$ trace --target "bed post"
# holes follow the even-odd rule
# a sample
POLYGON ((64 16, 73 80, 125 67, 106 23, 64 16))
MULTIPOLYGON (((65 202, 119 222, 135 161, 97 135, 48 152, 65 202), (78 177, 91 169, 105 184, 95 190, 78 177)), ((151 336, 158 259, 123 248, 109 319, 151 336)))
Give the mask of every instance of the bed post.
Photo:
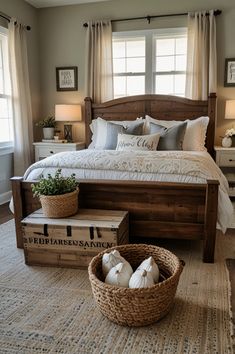
POLYGON ((210 93, 209 97, 208 98, 208 115, 210 119, 209 121, 209 125, 207 131, 207 139, 206 137, 207 143, 207 149, 210 154, 213 158, 215 157, 214 148, 215 131, 215 127, 216 101, 216 93, 210 93))
POLYGON ((91 131, 89 127, 92 121, 92 101, 90 97, 87 97, 84 99, 85 103, 85 138, 86 148, 87 148, 91 141, 91 131))
POLYGON ((13 177, 12 179, 11 177, 12 187, 12 191, 14 210, 15 225, 16 231, 16 239, 17 247, 19 248, 23 248, 23 241, 21 225, 21 221, 24 217, 23 212, 23 206, 22 201, 23 203, 22 195, 21 182, 23 181, 23 177, 13 177))
POLYGON ((203 254, 203 261, 207 263, 214 263, 214 255, 216 235, 217 209, 218 211, 218 190, 219 182, 216 180, 207 180, 206 196, 205 211, 204 235, 203 254))

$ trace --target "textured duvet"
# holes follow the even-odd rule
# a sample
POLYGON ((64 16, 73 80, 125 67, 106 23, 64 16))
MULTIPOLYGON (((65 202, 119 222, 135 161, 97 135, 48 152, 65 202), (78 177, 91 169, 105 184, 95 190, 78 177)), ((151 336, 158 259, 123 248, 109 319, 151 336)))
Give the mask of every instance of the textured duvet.
POLYGON ((207 179, 214 179, 219 180, 220 184, 219 189, 218 212, 218 219, 217 226, 224 232, 232 221, 233 211, 233 207, 228 195, 228 184, 226 179, 222 172, 211 157, 207 152, 167 151, 125 151, 103 150, 90 150, 58 153, 35 163, 28 168, 24 176, 24 180, 38 180, 42 175, 47 176, 48 173, 54 174, 58 168, 62 168, 62 175, 67 176, 75 173, 77 179, 103 179, 126 180, 157 181, 173 182, 196 183, 205 183, 207 179))

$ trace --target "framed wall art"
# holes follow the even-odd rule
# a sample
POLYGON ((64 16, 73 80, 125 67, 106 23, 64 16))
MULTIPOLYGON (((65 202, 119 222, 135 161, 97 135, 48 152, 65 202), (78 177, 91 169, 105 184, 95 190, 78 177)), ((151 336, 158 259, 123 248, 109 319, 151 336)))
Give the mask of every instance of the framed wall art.
POLYGON ((224 86, 228 87, 230 86, 234 86, 235 88, 235 58, 228 58, 226 59, 225 60, 225 71, 224 86))
POLYGON ((74 66, 70 67, 56 67, 56 81, 57 91, 76 91, 78 88, 78 70, 77 66, 74 66))

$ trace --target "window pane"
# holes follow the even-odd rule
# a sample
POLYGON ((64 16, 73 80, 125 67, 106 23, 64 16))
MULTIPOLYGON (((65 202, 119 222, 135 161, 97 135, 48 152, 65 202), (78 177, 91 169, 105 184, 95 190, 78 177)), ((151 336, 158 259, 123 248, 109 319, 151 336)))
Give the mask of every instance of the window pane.
POLYGON ((121 58, 125 57, 125 41, 113 41, 113 58, 121 58))
POLYGON ((127 72, 145 72, 145 58, 127 58, 127 72))
POLYGON ((1 68, 0 69, 0 93, 3 94, 4 93, 3 78, 3 72, 1 68))
POLYGON ((126 77, 114 77, 114 90, 115 96, 121 97, 119 96, 125 96, 126 94, 126 77))
POLYGON ((187 48, 187 39, 185 38, 176 38, 176 54, 186 54, 187 48))
POLYGON ((2 63, 2 54, 1 56, 2 50, 2 42, 0 37, 0 67, 1 69, 3 64, 2 63))
POLYGON ((174 39, 160 39, 156 40, 156 54, 157 56, 166 55, 173 55, 174 53, 174 39))
POLYGON ((5 119, 0 119, 1 128, 0 131, 0 142, 5 142, 14 140, 12 138, 12 125, 10 121, 11 120, 5 119))
POLYGON ((155 78, 155 93, 160 94, 173 94, 174 84, 174 75, 156 75, 155 78))
POLYGON ((131 40, 126 42, 127 56, 128 57, 136 57, 145 56, 145 41, 143 40, 133 41, 135 40, 131 40))
POLYGON ((173 71, 174 69, 174 56, 168 56, 164 57, 156 57, 156 70, 157 72, 166 71, 173 71))
POLYGON ((7 99, 5 98, 0 98, 0 118, 8 118, 8 108, 7 99))
POLYGON ((113 72, 116 73, 121 73, 126 72, 125 59, 113 59, 113 72))
POLYGON ((185 71, 186 69, 186 55, 177 55, 176 58, 176 70, 179 71, 185 71))
POLYGON ((175 75, 175 86, 174 93, 177 95, 184 95, 185 93, 185 83, 186 75, 184 74, 179 74, 175 75))
POLYGON ((131 76, 127 77, 127 95, 131 95, 144 94, 145 92, 145 76, 140 76, 130 77, 131 76))

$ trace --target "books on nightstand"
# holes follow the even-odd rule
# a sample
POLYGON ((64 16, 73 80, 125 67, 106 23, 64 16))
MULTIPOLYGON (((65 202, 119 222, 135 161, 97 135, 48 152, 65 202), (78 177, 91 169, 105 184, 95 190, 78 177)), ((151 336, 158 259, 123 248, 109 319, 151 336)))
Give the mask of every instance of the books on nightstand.
POLYGON ((67 140, 63 139, 42 139, 42 142, 51 143, 67 143, 67 140))

